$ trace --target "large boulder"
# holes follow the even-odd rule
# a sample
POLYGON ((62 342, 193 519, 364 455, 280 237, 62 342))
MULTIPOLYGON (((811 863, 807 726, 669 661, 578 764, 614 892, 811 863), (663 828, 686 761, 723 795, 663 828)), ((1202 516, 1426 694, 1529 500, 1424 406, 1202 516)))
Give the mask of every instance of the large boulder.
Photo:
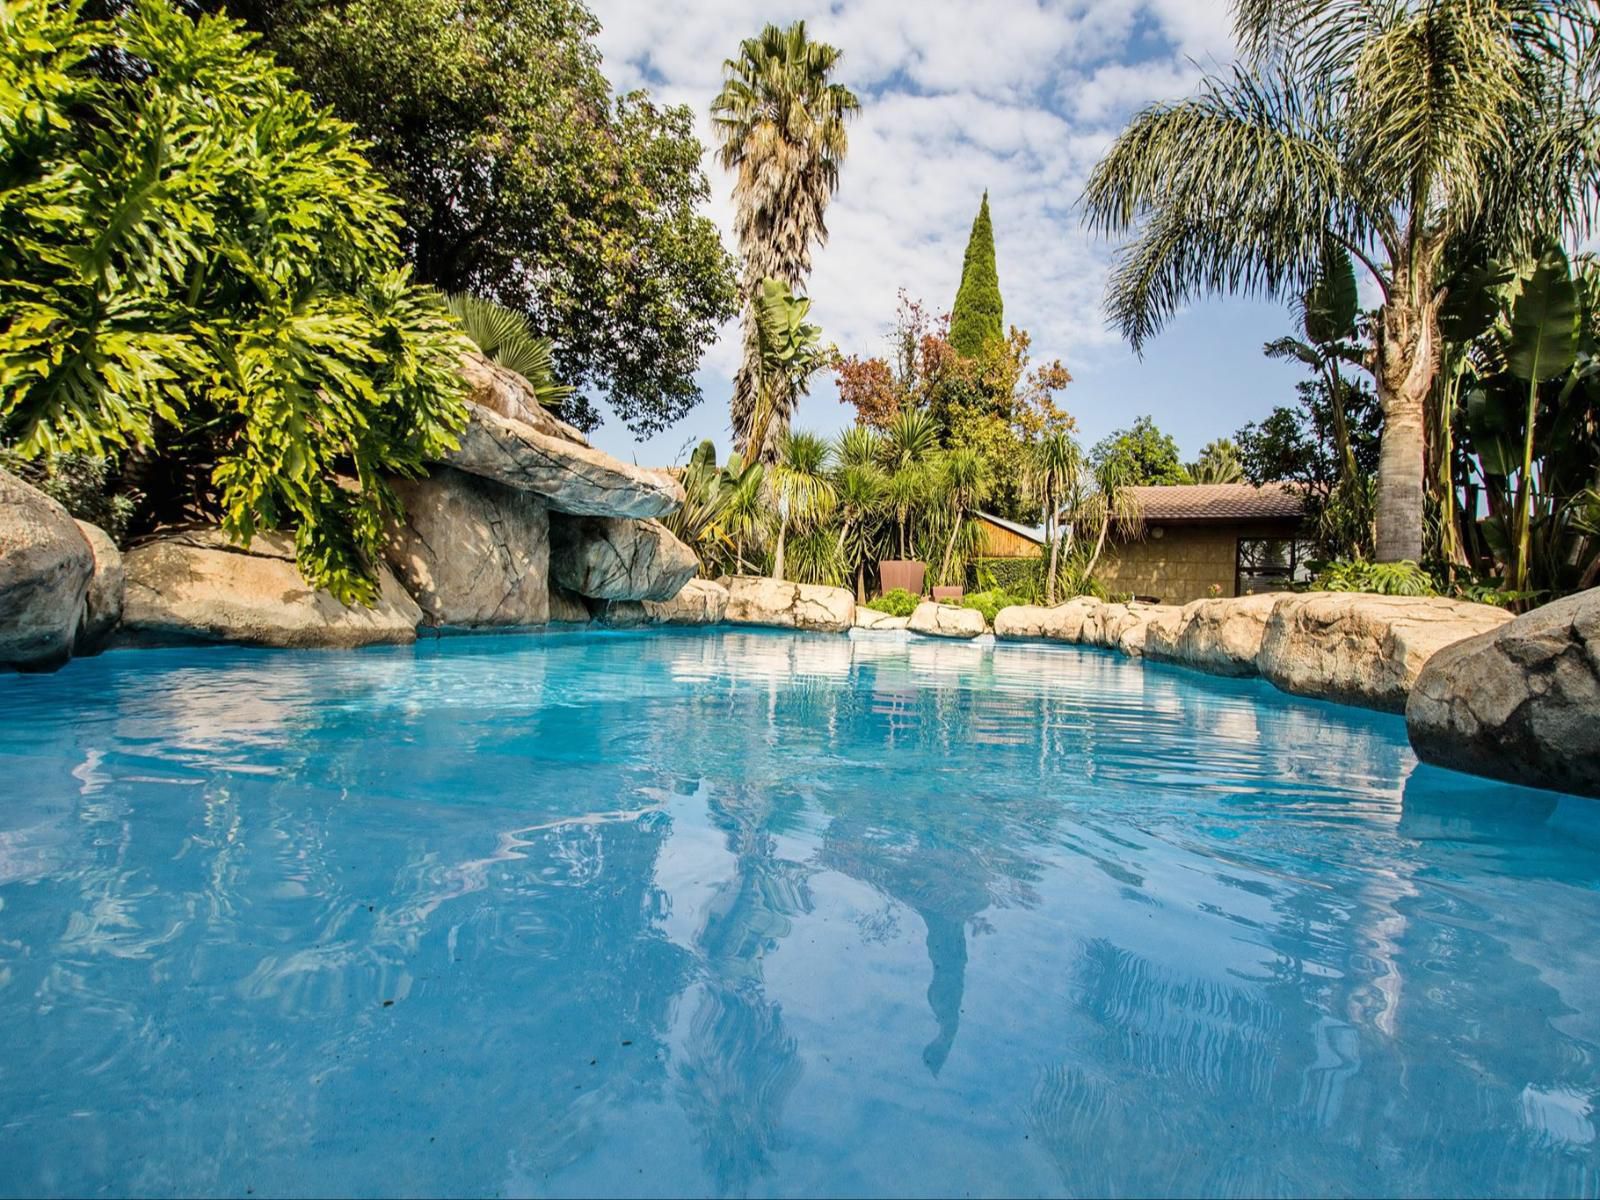
POLYGON ((86 597, 95 567, 92 549, 72 518, 58 502, 16 477, 0 469, 0 666, 30 670, 53 668, 68 659, 85 610, 86 597))
POLYGON ((550 554, 547 508, 537 497, 449 468, 440 468, 430 477, 416 480, 396 479, 391 482, 404 507, 404 519, 391 520, 384 550, 385 560, 420 607, 429 626, 513 627, 545 624, 549 616, 547 571, 550 554))
POLYGON ((995 615, 994 630, 997 638, 1005 640, 1024 640, 1043 639, 1073 643, 1080 641, 1085 621, 1101 607, 1101 602, 1089 597, 1076 597, 1056 606, 1019 605, 1003 608, 995 615))
POLYGON ((691 579, 672 597, 666 600, 643 600, 642 605, 646 618, 652 623, 678 625, 711 625, 721 623, 725 616, 729 598, 728 589, 715 581, 703 579, 691 579))
POLYGON ((1234 598, 1201 599, 1184 606, 1181 611, 1150 622, 1146 631, 1144 655, 1152 660, 1173 662, 1218 675, 1245 676, 1257 674, 1257 660, 1273 610, 1282 595, 1266 593, 1234 598))
POLYGON ((561 586, 580 595, 603 600, 671 600, 697 572, 700 564, 692 551, 658 521, 575 517, 556 514, 551 519, 550 577, 561 586))
POLYGON ((77 520, 76 525, 91 548, 93 559, 93 572, 86 595, 85 611, 74 645, 74 652, 78 654, 91 653, 99 649, 120 622, 124 603, 125 573, 121 552, 108 534, 97 526, 77 520))
POLYGON ((462 356, 461 375, 468 388, 467 400, 505 418, 532 426, 538 432, 580 445, 588 445, 587 440, 579 430, 548 413, 539 403, 531 386, 523 376, 490 360, 480 352, 473 349, 462 356))
POLYGON ((880 631, 902 631, 909 628, 910 617, 899 617, 863 606, 857 606, 853 627, 867 630, 880 631))
POLYGON ((1078 640, 1083 644, 1118 650, 1133 658, 1142 655, 1148 626, 1152 620, 1164 620, 1174 618, 1181 611, 1175 606, 1132 602, 1128 603, 1106 603, 1086 609, 1078 640))
POLYGON ((1326 592, 1278 597, 1267 623, 1257 661, 1259 673, 1284 691, 1395 712, 1403 712, 1409 692, 1428 660, 1446 646, 1499 627, 1512 619, 1504 610, 1485 605, 1444 599, 1326 592))
POLYGON ((1600 796, 1600 588, 1542 606, 1493 630, 1449 645, 1430 658, 1413 686, 1405 711, 1410 742, 1424 761, 1534 786, 1600 796))
POLYGON ((761 577, 737 576, 726 580, 729 596, 726 612, 727 623, 778 627, 827 632, 844 632, 854 623, 856 607, 852 593, 843 588, 798 584, 761 577))
POLYGON ((280 533, 258 533, 248 549, 235 545, 217 528, 172 535, 134 548, 123 557, 127 577, 123 621, 117 638, 129 644, 162 644, 187 641, 223 641, 285 647, 353 647, 376 643, 412 642, 424 614, 384 564, 377 567, 381 595, 372 607, 342 605, 326 591, 312 591, 296 568, 293 539, 280 533))
POLYGON ((951 605, 932 602, 922 602, 914 611, 909 621, 909 629, 913 632, 930 636, 964 639, 974 638, 984 633, 986 628, 982 614, 976 610, 951 605))
POLYGON ((683 487, 669 475, 632 466, 591 447, 538 430, 524 421, 509 419, 481 405, 468 402, 469 421, 460 438, 460 447, 445 458, 453 468, 544 497, 551 510, 578 515, 649 518, 665 515, 684 501, 683 487))

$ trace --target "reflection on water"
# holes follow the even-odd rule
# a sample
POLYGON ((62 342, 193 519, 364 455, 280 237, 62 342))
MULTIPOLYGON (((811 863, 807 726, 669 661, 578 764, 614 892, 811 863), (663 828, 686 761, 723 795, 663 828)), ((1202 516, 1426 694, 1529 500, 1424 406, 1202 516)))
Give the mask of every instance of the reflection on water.
POLYGON ((697 1194, 1600 1194, 1600 803, 1489 784, 1415 765, 1399 719, 1293 700, 1251 681, 1212 680, 1085 650, 724 632, 445 639, 413 648, 321 655, 210 649, 111 654, 48 677, 0 678, 0 1028, 0 1194, 160 1193, 697 1194))

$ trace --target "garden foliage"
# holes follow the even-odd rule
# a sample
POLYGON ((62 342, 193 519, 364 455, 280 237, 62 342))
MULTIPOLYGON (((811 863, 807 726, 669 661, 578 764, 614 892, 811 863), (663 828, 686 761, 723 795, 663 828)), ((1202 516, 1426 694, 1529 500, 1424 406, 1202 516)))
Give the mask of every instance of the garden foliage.
POLYGON ((294 529, 301 572, 347 602, 375 596, 371 566, 393 498, 384 476, 414 473, 451 446, 464 417, 455 370, 462 340, 440 297, 411 283, 400 253, 395 205, 346 124, 316 106, 235 21, 190 17, 163 0, 140 0, 109 20, 89 20, 80 2, 8 0, 0 15, 0 299, 0 439, 25 458, 78 453, 141 465, 147 502, 154 516, 206 514, 243 542, 266 528, 294 529))

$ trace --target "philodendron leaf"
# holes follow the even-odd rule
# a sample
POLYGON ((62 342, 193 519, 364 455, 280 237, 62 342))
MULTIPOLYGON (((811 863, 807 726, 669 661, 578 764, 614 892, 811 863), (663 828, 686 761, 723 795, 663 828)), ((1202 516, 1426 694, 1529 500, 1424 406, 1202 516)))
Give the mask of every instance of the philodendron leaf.
POLYGON ((1525 282, 1512 308, 1506 355, 1511 373, 1524 382, 1536 382, 1563 375, 1571 369, 1577 354, 1579 338, 1579 297, 1566 254, 1558 245, 1551 245, 1540 258, 1533 273, 1525 282))

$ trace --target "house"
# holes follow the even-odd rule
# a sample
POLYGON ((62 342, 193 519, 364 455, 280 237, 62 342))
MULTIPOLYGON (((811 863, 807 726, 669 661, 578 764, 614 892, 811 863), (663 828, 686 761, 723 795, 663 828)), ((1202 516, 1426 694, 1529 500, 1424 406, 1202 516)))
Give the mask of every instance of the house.
POLYGON ((1140 511, 1140 528, 1134 535, 1109 542, 1095 574, 1108 590, 1178 605, 1213 595, 1234 596, 1284 589, 1291 581, 1310 577, 1305 565, 1307 550, 1301 539, 1305 519, 1303 493, 1291 484, 1226 484, 1133 487, 1129 490, 1140 511))

